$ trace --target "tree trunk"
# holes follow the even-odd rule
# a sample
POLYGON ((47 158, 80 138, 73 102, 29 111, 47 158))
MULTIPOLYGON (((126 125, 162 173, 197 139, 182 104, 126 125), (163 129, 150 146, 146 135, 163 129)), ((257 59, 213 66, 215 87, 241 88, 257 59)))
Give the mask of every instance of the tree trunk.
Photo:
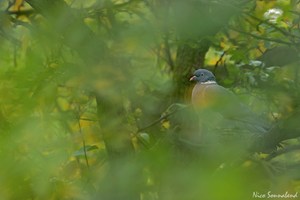
POLYGON ((177 52, 176 63, 173 72, 174 90, 173 94, 173 98, 175 102, 190 102, 191 91, 192 85, 189 80, 189 78, 192 74, 195 69, 202 68, 204 67, 204 61, 206 53, 208 50, 210 45, 210 41, 204 39, 199 42, 193 45, 186 43, 178 47, 177 52))

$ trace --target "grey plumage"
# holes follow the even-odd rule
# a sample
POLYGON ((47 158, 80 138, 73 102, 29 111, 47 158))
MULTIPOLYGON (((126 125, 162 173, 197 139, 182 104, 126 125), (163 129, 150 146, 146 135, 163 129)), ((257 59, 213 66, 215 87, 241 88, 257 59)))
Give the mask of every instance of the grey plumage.
POLYGON ((201 133, 201 137, 205 136, 213 142, 217 139, 222 142, 230 140, 233 141, 237 137, 240 144, 245 145, 240 141, 244 141, 249 146, 253 141, 257 141, 257 138, 261 137, 266 133, 269 128, 268 123, 263 119, 257 116, 249 107, 242 103, 236 95, 227 89, 217 84, 215 77, 212 72, 205 69, 197 69, 189 81, 197 81, 193 89, 191 99, 191 103, 198 114, 201 133), (229 134, 232 137, 228 137, 229 134))

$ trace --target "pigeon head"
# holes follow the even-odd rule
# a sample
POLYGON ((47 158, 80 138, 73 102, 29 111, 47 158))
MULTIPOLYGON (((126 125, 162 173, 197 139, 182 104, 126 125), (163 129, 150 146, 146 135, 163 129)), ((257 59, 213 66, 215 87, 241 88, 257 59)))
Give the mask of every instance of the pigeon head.
POLYGON ((215 77, 213 73, 205 69, 200 69, 196 70, 193 74, 193 75, 190 79, 190 81, 195 81, 199 83, 215 82, 216 81, 215 77))

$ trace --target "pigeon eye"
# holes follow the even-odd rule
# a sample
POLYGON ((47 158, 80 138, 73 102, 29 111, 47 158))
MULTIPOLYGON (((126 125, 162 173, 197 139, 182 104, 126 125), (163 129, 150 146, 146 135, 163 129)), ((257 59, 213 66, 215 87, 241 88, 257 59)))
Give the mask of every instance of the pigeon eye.
POLYGON ((204 76, 204 73, 201 73, 200 76, 204 76))

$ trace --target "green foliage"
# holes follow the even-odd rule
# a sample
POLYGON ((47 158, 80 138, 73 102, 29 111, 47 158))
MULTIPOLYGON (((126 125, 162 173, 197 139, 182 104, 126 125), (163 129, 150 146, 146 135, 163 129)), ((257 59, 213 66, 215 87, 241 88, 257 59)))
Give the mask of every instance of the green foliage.
POLYGON ((288 1, 190 0, 186 1, 136 0, 77 0, 73 1, 65 0, 8 0, 0 2, 0 95, 0 199, 138 199, 142 200, 211 199, 251 199, 254 192, 281 194, 287 191, 292 194, 300 190, 299 173, 299 143, 300 129, 298 124, 300 117, 299 94, 299 1, 288 1), (189 106, 189 86, 187 74, 194 68, 203 68, 202 63, 215 74, 219 83, 229 88, 257 114, 268 119, 273 127, 264 138, 259 138, 248 152, 242 147, 249 141, 216 143, 211 146, 204 146, 200 136, 194 137, 203 121, 213 128, 227 123, 227 129, 213 129, 225 135, 239 132, 243 130, 232 130, 233 123, 212 117, 200 122, 189 106), (179 104, 177 94, 187 94, 181 95, 179 104), (177 93, 180 88, 185 92, 177 93))

